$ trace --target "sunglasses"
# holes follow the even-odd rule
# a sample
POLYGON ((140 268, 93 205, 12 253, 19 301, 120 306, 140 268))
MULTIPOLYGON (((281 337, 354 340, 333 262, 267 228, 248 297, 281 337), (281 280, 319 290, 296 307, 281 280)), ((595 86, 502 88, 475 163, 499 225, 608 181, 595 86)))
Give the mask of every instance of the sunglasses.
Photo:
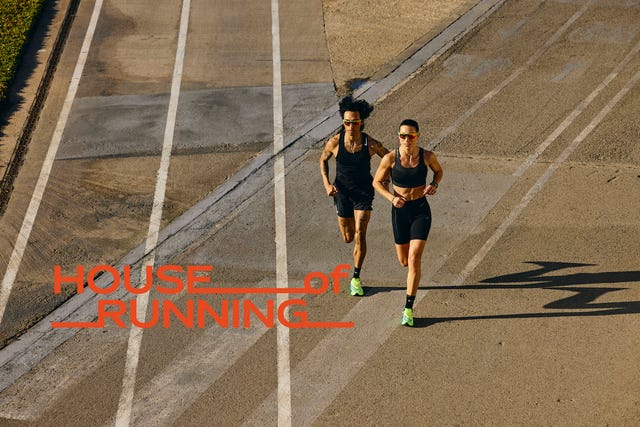
POLYGON ((346 125, 356 125, 361 123, 362 121, 361 119, 351 120, 343 119, 343 124, 346 125))
POLYGON ((418 133, 398 133, 399 138, 402 139, 411 139, 409 140, 416 138, 418 135, 418 133))

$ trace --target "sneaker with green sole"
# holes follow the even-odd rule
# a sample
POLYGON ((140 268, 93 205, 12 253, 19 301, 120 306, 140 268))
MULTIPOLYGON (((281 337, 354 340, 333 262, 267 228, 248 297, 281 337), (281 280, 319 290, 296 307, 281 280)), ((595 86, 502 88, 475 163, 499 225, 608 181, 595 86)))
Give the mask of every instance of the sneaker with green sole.
POLYGON ((363 296, 364 294, 364 290, 363 290, 360 278, 352 278, 350 284, 350 292, 352 296, 363 296))
POLYGON ((402 318, 401 325, 412 326, 410 327, 414 326, 413 314, 413 310, 410 308, 405 308, 403 312, 402 318))

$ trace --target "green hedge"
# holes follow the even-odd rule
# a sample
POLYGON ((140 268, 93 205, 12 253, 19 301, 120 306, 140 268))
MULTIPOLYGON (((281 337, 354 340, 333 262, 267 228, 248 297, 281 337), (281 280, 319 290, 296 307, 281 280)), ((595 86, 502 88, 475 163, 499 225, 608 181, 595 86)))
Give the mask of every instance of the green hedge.
POLYGON ((12 80, 20 59, 21 54, 30 34, 30 31, 42 7, 46 0, 0 0, 0 102, 4 100, 7 94, 8 86, 12 80))

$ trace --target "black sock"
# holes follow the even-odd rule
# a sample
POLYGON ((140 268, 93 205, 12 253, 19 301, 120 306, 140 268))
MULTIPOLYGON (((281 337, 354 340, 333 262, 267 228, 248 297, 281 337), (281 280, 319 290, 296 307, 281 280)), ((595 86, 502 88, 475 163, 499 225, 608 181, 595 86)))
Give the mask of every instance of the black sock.
POLYGON ((356 268, 354 267, 353 279, 354 278, 358 278, 360 277, 360 273, 361 267, 356 268))
POLYGON ((413 296, 407 295, 406 298, 405 308, 407 308, 412 309, 416 296, 413 296))

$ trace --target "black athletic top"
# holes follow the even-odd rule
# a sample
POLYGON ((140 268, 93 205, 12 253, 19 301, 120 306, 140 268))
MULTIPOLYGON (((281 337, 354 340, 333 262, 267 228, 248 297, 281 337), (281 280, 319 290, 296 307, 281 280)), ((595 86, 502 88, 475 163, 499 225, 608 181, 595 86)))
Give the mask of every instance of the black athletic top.
POLYGON ((336 176, 335 183, 344 185, 349 188, 359 187, 363 185, 371 185, 373 180, 370 171, 370 155, 368 145, 368 136, 362 132, 362 149, 352 154, 346 150, 344 141, 345 137, 344 131, 340 135, 338 152, 336 158, 336 176))
POLYGON ((404 188, 412 188, 419 187, 426 184, 426 181, 428 169, 424 161, 424 156, 423 149, 419 147, 419 161, 417 166, 413 168, 406 168, 401 165, 399 148, 397 150, 395 163, 391 171, 392 180, 394 185, 404 188))

